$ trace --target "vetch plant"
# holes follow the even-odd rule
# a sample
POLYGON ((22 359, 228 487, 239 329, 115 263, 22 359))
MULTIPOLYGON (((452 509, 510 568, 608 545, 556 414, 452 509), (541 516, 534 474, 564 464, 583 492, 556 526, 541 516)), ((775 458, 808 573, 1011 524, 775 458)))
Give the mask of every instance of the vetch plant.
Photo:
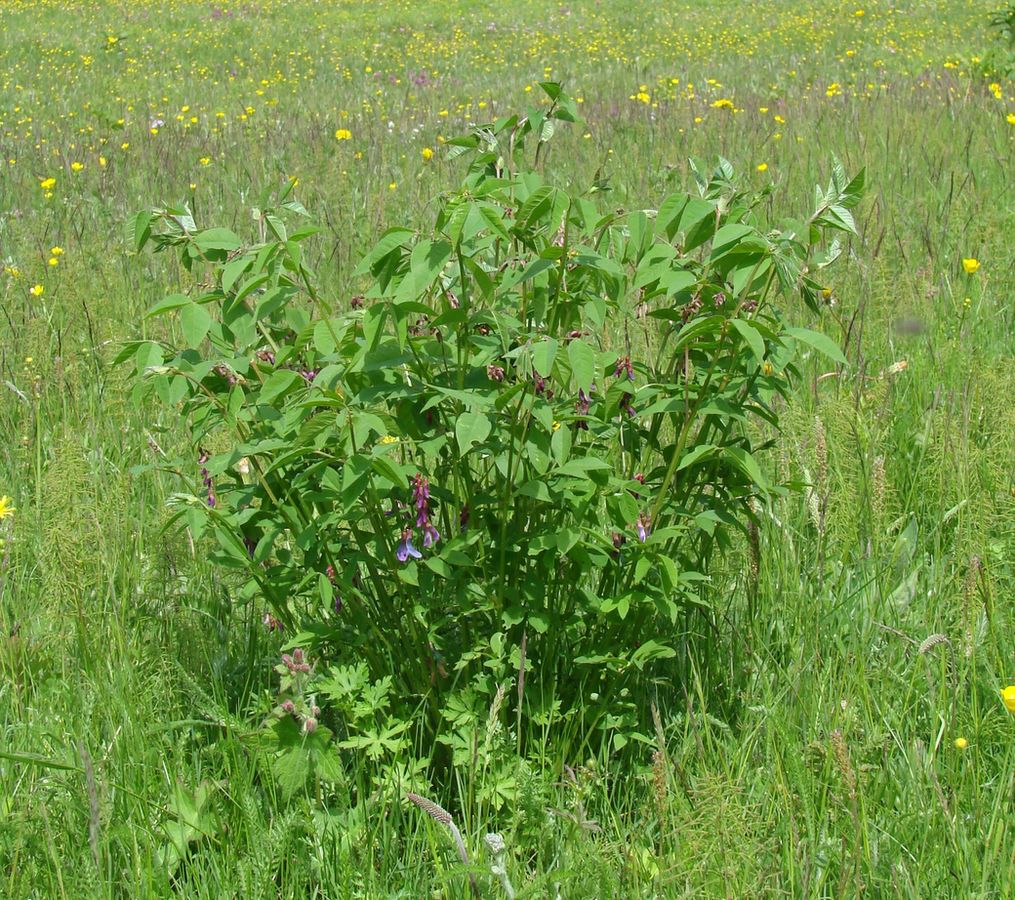
POLYGON ((611 734, 618 748, 637 721, 629 688, 646 667, 674 657, 697 616, 712 620, 707 589, 711 560, 757 517, 760 501, 777 490, 759 464, 752 420, 778 426, 777 400, 785 396, 801 355, 817 351, 841 366, 846 359, 828 336, 786 324, 783 310, 798 297, 815 312, 825 304, 822 271, 840 255, 835 233, 851 234, 864 175, 849 179, 837 163, 809 218, 770 231, 759 222, 758 197, 742 191, 725 159, 712 170, 692 161, 696 190, 667 195, 655 209, 605 210, 596 201, 605 184, 587 192, 566 191, 549 179, 547 146, 558 126, 577 119, 577 106, 556 83, 545 83, 546 103, 523 116, 506 117, 448 142, 449 156, 468 162, 461 188, 442 195, 432 228, 391 227, 354 272, 362 291, 347 308, 321 293, 304 245, 317 229, 286 222, 307 215, 288 184, 253 210, 259 230, 251 242, 223 227, 199 227, 187 207, 144 210, 129 223, 132 247, 175 252, 193 278, 193 288, 157 303, 149 315, 173 317, 166 339, 133 342, 119 356, 135 365, 141 389, 178 411, 190 425, 193 454, 173 468, 191 488, 173 496, 177 514, 196 538, 211 538, 213 559, 238 574, 237 600, 265 604, 275 621, 323 660, 362 661, 432 730, 440 729, 446 692, 467 682, 488 698, 523 666, 520 646, 526 640, 524 716, 544 731, 572 720, 578 693, 584 692, 584 718, 564 729, 577 745, 611 734))

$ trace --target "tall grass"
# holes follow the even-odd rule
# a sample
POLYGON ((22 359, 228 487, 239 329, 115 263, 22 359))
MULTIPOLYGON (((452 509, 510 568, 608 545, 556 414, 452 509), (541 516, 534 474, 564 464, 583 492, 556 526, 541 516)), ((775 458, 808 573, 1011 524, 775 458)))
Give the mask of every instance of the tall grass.
POLYGON ((511 730, 490 718, 491 764, 473 774, 490 788, 509 770, 517 787, 501 807, 473 784, 441 802, 477 797, 454 812, 483 894, 500 891, 482 840, 487 831, 503 835, 507 873, 520 896, 855 896, 1008 896, 1015 891, 1009 820, 1015 795, 1015 720, 998 701, 998 689, 1015 680, 1012 601, 1015 584, 1015 345, 1011 83, 989 89, 971 59, 986 52, 989 3, 929 3, 675 4, 635 13, 619 3, 445 5, 421 12, 389 0, 361 8, 354 4, 8 3, 0 14, 0 150, 0 241, 0 302, 0 493, 15 497, 0 597, 0 892, 7 896, 408 896, 469 894, 469 880, 448 832, 393 796, 361 796, 363 759, 343 750, 344 778, 327 806, 311 795, 284 800, 247 738, 274 702, 274 666, 285 638, 260 628, 187 538, 163 530, 173 481, 156 469, 185 439, 172 415, 131 403, 129 383, 110 364, 117 342, 144 334, 143 310, 177 286, 178 271, 126 253, 119 224, 138 205, 189 198, 198 217, 234 223, 264 185, 297 175, 300 199, 327 227, 311 246, 324 284, 341 305, 357 292, 351 265, 391 219, 423 219, 427 199, 456 178, 438 139, 491 112, 517 108, 547 66, 581 95, 588 128, 554 139, 552 163, 580 186, 608 179, 610 203, 631 209, 690 181, 686 157, 721 153, 771 190, 772 209, 804 208, 830 150, 853 172, 866 165, 870 192, 835 295, 838 336, 854 365, 835 377, 815 359, 784 418, 785 432, 766 461, 774 473, 812 485, 765 508, 758 535, 724 559, 711 590, 723 635, 686 635, 687 683, 654 685, 659 720, 643 723, 652 744, 592 760, 516 755, 511 730), (982 262, 974 276, 962 271, 962 257, 982 262), (729 96, 739 112, 710 106, 729 96), (38 182, 58 179, 49 199, 38 182))

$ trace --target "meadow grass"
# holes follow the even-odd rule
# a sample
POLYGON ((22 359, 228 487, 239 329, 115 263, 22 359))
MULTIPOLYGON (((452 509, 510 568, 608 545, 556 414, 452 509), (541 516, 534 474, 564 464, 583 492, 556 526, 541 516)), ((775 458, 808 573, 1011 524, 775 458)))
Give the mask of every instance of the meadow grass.
POLYGON ((470 888, 447 830, 395 796, 362 796, 367 762, 344 750, 345 798, 282 797, 249 739, 274 701, 274 665, 286 639, 257 626, 258 611, 234 602, 231 583, 181 533, 163 530, 173 481, 150 466, 187 444, 175 414, 132 402, 129 376, 110 365, 120 341, 149 334, 143 311, 182 282, 168 258, 132 255, 120 235, 127 215, 147 205, 187 200, 199 221, 251 233, 247 210, 263 187, 298 178, 297 195, 324 229, 309 245, 323 284, 341 308, 358 289, 351 268, 385 226, 426 221, 435 195, 461 174, 441 145, 469 123, 525 107, 538 80, 561 79, 578 98, 587 123, 557 137, 549 152, 557 174, 578 187, 608 177, 610 206, 638 209, 691 182, 687 157, 724 155, 756 186, 771 185, 770 210, 807 213, 813 184, 826 180, 833 152, 851 172, 867 166, 869 190, 844 265, 837 269, 832 312, 819 323, 801 309, 788 313, 835 336, 852 362, 837 374, 813 359, 784 414, 784 432, 765 460, 773 474, 812 485, 765 508, 755 556, 747 543, 722 561, 711 588, 720 634, 683 636, 686 682, 650 685, 660 710, 652 745, 591 759, 504 756, 519 785, 503 807, 475 800, 475 784, 432 798, 453 809, 484 895, 498 894, 481 838, 502 833, 510 881, 522 896, 1010 896, 1015 890, 1011 819, 1015 797, 1015 722, 997 696, 1015 677, 1015 381, 1013 84, 981 77, 976 64, 990 46, 989 3, 669 3, 637 11, 618 1, 406 4, 34 2, 0 3, 0 434, 0 493, 14 497, 0 567, 0 885, 4 896, 466 896, 470 888), (186 863, 174 866, 174 842, 190 846, 186 863))

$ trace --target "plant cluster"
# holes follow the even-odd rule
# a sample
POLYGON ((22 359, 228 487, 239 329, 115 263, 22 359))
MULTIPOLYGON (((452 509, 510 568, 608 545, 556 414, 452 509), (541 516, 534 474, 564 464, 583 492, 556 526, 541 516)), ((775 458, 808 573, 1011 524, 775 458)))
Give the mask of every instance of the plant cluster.
POLYGON ((707 588, 711 560, 756 518, 756 506, 779 488, 763 473, 753 421, 778 427, 778 408, 802 354, 816 351, 845 363, 837 345, 821 333, 786 325, 780 305, 799 297, 816 312, 827 302, 821 273, 841 252, 832 232, 851 234, 864 176, 849 179, 837 163, 809 218, 770 231, 760 224, 759 197, 739 189, 730 163, 690 163, 697 190, 670 194, 654 210, 605 210, 597 200, 609 187, 600 179, 585 193, 558 187, 543 171, 554 129, 578 118, 575 102, 549 81, 543 106, 475 129, 449 142, 449 156, 469 162, 461 187, 440 196, 432 229, 389 228, 359 265, 363 293, 340 305, 321 294, 306 249, 315 227, 292 228, 287 218, 307 216, 290 183, 253 209, 259 233, 251 244, 225 227, 199 227, 186 207, 145 210, 129 223, 131 244, 176 253, 195 285, 156 304, 149 315, 174 317, 175 338, 130 343, 120 357, 134 362, 142 386, 180 413, 189 426, 194 455, 173 467, 195 488, 173 495, 178 515, 196 538, 211 537, 213 560, 238 573, 236 600, 267 605, 266 621, 323 660, 363 663, 372 678, 388 678, 401 716, 411 711, 439 732, 448 707, 473 691, 489 701, 504 683, 515 682, 514 714, 581 747, 608 737, 622 747, 640 719, 631 687, 647 668, 675 657, 695 622, 715 629, 707 588))

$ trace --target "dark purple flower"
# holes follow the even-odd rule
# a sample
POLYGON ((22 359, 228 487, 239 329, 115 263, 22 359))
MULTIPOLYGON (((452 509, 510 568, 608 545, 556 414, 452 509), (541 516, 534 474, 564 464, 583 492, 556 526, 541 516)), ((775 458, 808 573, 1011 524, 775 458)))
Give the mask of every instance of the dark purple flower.
POLYGON ((203 482, 207 492, 207 505, 211 508, 215 508, 217 504, 212 478, 205 464, 206 464, 209 458, 209 454, 204 449, 199 449, 199 457, 198 462, 201 467, 201 473, 203 482))
POLYGON ((505 371, 503 367, 491 364, 487 368, 488 377, 492 380, 498 382, 503 382, 505 375, 505 371))
POLYGON ((629 356, 626 356, 618 360, 615 368, 614 375, 616 378, 626 373, 628 380, 633 381, 635 380, 635 376, 633 366, 629 356))
POLYGON ((634 418, 636 415, 636 411, 631 404, 632 395, 628 393, 623 393, 619 406, 628 416, 634 418))
POLYGON ((417 559, 421 558, 422 554, 412 545, 412 533, 411 529, 405 529, 402 533, 402 537, 400 542, 396 551, 396 556, 399 561, 404 563, 411 557, 417 559))

